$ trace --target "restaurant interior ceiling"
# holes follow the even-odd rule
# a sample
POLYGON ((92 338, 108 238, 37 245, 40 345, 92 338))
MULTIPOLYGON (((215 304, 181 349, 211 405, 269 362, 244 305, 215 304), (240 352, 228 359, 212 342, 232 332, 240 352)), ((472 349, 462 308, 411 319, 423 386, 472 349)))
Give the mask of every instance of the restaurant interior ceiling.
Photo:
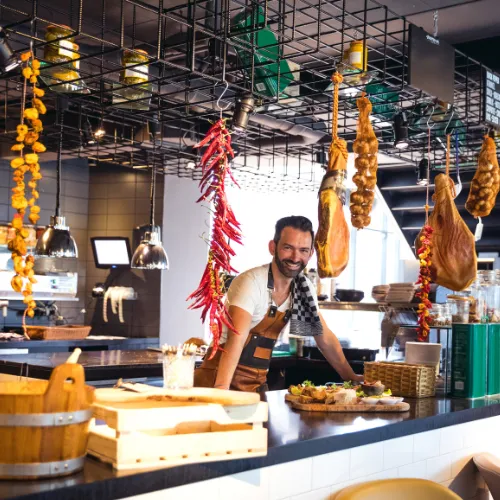
MULTIPOLYGON (((48 76, 45 102, 48 108, 43 139, 55 151, 61 114, 56 108, 64 109, 64 154, 87 157, 94 162, 112 162, 128 167, 159 165, 165 174, 198 179, 201 173, 195 167, 200 155, 193 147, 222 112, 230 126, 236 102, 251 91, 255 100, 254 111, 249 113, 247 129, 232 134, 237 157, 236 178, 243 186, 258 187, 267 184, 290 190, 317 190, 331 137, 332 105, 331 76, 336 67, 347 70, 339 105, 339 134, 351 144, 356 134, 356 94, 365 89, 373 104, 374 126, 382 153, 392 158, 391 163, 380 163, 378 185, 408 239, 412 242, 424 219, 425 187, 416 185, 415 168, 424 155, 430 157, 434 175, 444 169, 446 134, 452 133, 452 177, 458 160, 463 186, 456 205, 472 229, 476 224, 463 207, 486 128, 482 118, 482 68, 496 64, 491 54, 500 49, 500 2, 496 0, 378 0, 137 0, 1 0, 0 21, 14 51, 21 52, 33 47, 48 76), (438 103, 434 97, 408 84, 408 55, 409 25, 413 23, 432 33, 438 27, 438 38, 456 45, 453 107, 438 103), (49 25, 70 26, 70 37, 79 47, 73 51, 78 62, 78 78, 71 81, 54 80, 54 68, 68 65, 44 61, 45 35, 49 25), (148 84, 125 85, 120 82, 125 49, 147 51, 148 84), (357 70, 342 63, 342 56, 355 39, 364 43, 368 51, 367 70, 357 70), (409 147, 403 151, 394 146, 393 118, 404 110, 409 121, 409 147), (149 139, 148 124, 159 131, 156 142, 149 139), (92 133, 101 127, 105 134, 95 142, 92 133), (428 156, 428 126, 432 121, 433 125, 428 156), (68 84, 79 90, 67 98, 68 84), (259 46, 259 36, 266 39, 266 46, 259 46), (244 158, 253 158, 250 166, 244 158), (437 26, 434 11, 438 10, 437 26)), ((0 84, 4 96, 0 116, 1 139, 7 144, 14 142, 22 89, 18 70, 1 75, 0 84)), ((478 250, 500 249, 500 219, 498 207, 488 219, 478 250)))

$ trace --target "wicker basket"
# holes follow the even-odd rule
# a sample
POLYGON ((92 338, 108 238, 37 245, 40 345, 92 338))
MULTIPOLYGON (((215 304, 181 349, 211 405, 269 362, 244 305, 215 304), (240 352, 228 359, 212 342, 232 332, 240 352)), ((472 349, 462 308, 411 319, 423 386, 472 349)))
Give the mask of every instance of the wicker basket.
POLYGON ((27 326, 27 333, 31 340, 78 340, 86 338, 89 334, 92 326, 76 325, 66 325, 64 326, 57 326, 53 327, 41 326, 27 326))
POLYGON ((375 381, 380 380, 386 387, 391 389, 393 395, 397 396, 421 398, 435 396, 436 371, 435 367, 423 365, 411 364, 395 362, 365 362, 364 367, 364 374, 367 381, 375 381))

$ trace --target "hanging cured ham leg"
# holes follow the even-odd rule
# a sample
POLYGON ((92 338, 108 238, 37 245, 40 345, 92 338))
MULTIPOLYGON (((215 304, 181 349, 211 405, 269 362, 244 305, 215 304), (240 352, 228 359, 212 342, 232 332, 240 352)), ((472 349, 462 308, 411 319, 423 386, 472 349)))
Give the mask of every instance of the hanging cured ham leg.
POLYGON ((343 207, 344 200, 339 197, 342 193, 347 167, 347 159, 348 155, 346 142, 338 137, 337 133, 338 115, 338 86, 342 81, 342 77, 339 73, 335 73, 332 78, 334 85, 334 103, 332 133, 332 141, 329 151, 329 162, 327 171, 323 178, 319 193, 319 202, 318 213, 319 225, 317 235, 315 239, 315 247, 318 259, 318 273, 321 278, 336 277, 346 268, 349 258, 349 229, 345 217, 343 207))
MULTIPOLYGON (((432 256, 430 269, 433 282, 454 291, 461 291, 468 287, 476 279, 477 261, 474 237, 461 217, 455 205, 452 192, 453 181, 443 173, 435 177, 434 209, 429 218, 428 224, 433 228, 432 241, 432 256)), ((421 245, 422 230, 416 240, 415 245, 418 251, 421 245)))

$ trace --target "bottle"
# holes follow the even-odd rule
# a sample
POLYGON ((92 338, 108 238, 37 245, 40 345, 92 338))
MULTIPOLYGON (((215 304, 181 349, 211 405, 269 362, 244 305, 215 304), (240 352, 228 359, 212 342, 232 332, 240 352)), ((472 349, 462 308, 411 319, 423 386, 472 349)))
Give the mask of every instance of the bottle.
POLYGON ((306 274, 308 278, 312 283, 317 294, 318 294, 318 274, 316 269, 314 268, 310 268, 307 272, 306 274))

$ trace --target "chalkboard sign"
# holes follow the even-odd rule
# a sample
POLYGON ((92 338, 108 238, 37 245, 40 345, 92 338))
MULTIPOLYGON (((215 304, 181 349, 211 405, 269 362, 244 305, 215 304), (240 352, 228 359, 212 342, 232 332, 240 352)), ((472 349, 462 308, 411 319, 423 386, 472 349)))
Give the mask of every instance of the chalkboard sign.
POLYGON ((483 95, 484 96, 483 103, 483 117, 485 122, 494 127, 500 128, 500 75, 485 69, 483 72, 483 80, 484 84, 483 95))

